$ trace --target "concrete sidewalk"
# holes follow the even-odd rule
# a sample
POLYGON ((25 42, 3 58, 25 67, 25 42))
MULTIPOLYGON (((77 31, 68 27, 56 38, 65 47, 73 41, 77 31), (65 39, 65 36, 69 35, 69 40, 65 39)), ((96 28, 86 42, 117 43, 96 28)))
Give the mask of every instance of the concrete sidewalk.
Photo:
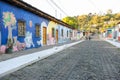
POLYGON ((41 47, 29 49, 16 52, 7 54, 0 54, 0 62, 3 61, 17 57, 24 55, 30 54, 36 52, 37 52, 48 49, 52 48, 56 46, 60 46, 71 43, 76 42, 78 40, 73 40, 68 42, 62 43, 61 43, 53 45, 46 45, 41 47))
MULTIPOLYGON (((34 52, 31 54, 24 55, 10 59, 3 61, 0 62, 0 77, 1 77, 8 74, 13 72, 24 67, 33 63, 40 60, 45 58, 56 53, 61 51, 69 47, 77 44, 83 41, 82 39, 81 41, 79 41, 72 43, 62 45, 53 47, 46 50, 38 51, 39 52, 34 52)), ((9 55, 11 55, 10 53, 9 55)))
POLYGON ((120 48, 120 43, 116 41, 106 39, 104 40, 115 46, 118 48, 120 48))

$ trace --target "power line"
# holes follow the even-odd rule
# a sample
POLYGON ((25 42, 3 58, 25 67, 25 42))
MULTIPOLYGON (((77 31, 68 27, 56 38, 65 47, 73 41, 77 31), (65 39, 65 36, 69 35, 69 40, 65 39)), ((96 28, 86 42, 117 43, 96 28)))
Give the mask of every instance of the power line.
POLYGON ((69 15, 62 9, 61 10, 61 6, 60 8, 53 0, 50 0, 57 8, 67 16, 69 15))
POLYGON ((62 5, 60 0, 56 0, 57 2, 58 4, 59 2, 59 6, 62 6, 63 11, 66 11, 65 7, 62 5))
POLYGON ((88 2, 90 2, 93 6, 94 7, 101 13, 99 14, 103 13, 94 3, 92 0, 88 0, 88 2))
POLYGON ((47 0, 48 4, 54 9, 57 9, 48 1, 50 0, 47 0))
POLYGON ((55 7, 48 1, 50 0, 47 0, 48 4, 55 10, 55 16, 57 19, 57 11, 55 7))

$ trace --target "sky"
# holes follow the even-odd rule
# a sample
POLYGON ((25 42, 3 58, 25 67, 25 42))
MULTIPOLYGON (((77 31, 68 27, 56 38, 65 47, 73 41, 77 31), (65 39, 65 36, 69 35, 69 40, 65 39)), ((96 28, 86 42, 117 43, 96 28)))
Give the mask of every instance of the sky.
POLYGON ((106 13, 108 9, 110 9, 114 12, 112 13, 116 13, 120 12, 120 0, 22 0, 24 1, 39 9, 44 12, 48 13, 50 15, 59 19, 60 19, 67 16, 75 16, 85 14, 93 13, 102 14, 106 13))

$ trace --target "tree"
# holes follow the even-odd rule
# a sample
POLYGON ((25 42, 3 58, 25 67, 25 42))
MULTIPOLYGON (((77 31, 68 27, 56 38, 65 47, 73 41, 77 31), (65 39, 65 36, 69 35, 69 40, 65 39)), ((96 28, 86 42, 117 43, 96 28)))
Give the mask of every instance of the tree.
POLYGON ((4 12, 3 15, 3 20, 5 28, 9 27, 8 28, 8 43, 10 39, 12 43, 13 42, 12 37, 12 29, 15 29, 16 27, 16 19, 13 13, 11 12, 4 12))
POLYGON ((82 15, 71 17, 66 17, 62 20, 65 22, 71 25, 72 26, 74 26, 74 28, 86 31, 97 31, 97 30, 101 32, 103 32, 108 28, 114 27, 119 21, 120 23, 120 13, 113 14, 111 9, 110 8, 107 12, 107 14, 101 15, 93 14, 89 13, 88 15, 82 15))
POLYGON ((116 14, 115 13, 114 17, 116 20, 120 20, 120 13, 116 14))
POLYGON ((62 21, 72 26, 72 28, 78 29, 78 25, 77 20, 75 17, 68 17, 70 16, 63 18, 62 21))
POLYGON ((85 30, 85 27, 87 23, 87 15, 82 15, 77 17, 79 27, 81 30, 85 30))

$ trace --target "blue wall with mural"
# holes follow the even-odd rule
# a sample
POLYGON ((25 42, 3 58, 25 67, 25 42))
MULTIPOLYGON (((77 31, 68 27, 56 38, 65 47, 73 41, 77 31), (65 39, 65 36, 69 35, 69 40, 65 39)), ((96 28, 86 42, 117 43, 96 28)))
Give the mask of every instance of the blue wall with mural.
POLYGON ((10 40, 13 44, 14 42, 13 51, 18 51, 23 49, 27 49, 35 47, 39 47, 45 44, 43 44, 44 41, 43 36, 44 38, 43 32, 43 28, 47 28, 45 29, 47 30, 45 35, 47 36, 46 38, 46 42, 48 42, 44 45, 53 45, 57 43, 63 43, 69 41, 70 39, 70 30, 73 30, 71 29, 66 27, 53 21, 51 21, 47 19, 37 15, 31 12, 27 11, 26 10, 12 5, 1 1, 0 4, 0 21, 1 35, 2 39, 1 37, 1 44, 2 50, 4 50, 3 52, 5 52, 5 47, 6 49, 8 45, 8 43, 10 40), (19 33, 20 27, 17 27, 20 25, 19 21, 21 21, 25 23, 25 31, 24 29, 25 33, 24 36, 20 36, 19 33), (36 37, 36 26, 35 26, 36 24, 40 26, 40 31, 39 33, 40 35, 36 37), (58 42, 57 41, 56 34, 57 36, 56 30, 58 30, 58 42), (54 37, 51 35, 53 35, 53 31, 52 30, 54 27, 54 37), (62 32, 63 29, 63 34, 62 32))
POLYGON ((7 36, 12 36, 12 38, 16 38, 18 42, 19 41, 20 43, 24 43, 25 42, 27 48, 36 47, 41 46, 41 44, 40 43, 36 43, 41 40, 41 35, 40 37, 36 37, 35 34, 35 24, 39 24, 41 27, 41 24, 43 21, 48 24, 49 21, 46 19, 40 17, 32 13, 19 8, 15 6, 12 6, 3 2, 0 2, 0 7, 3 7, 4 5, 4 8, 1 8, 0 17, 1 17, 0 19, 3 19, 1 20, 2 22, 1 26, 2 28, 2 40, 1 44, 4 45, 6 45, 9 37, 7 36), (18 20, 20 20, 25 21, 26 27, 26 32, 25 36, 18 36, 18 20), (11 31, 12 35, 9 35, 9 28, 10 26, 12 30, 11 31), (14 22, 10 21, 10 19, 15 21, 14 22), (7 22, 8 20, 8 24, 7 22))
POLYGON ((2 13, 0 8, 0 46, 1 44, 1 30, 2 26, 1 28, 2 22, 2 13))

